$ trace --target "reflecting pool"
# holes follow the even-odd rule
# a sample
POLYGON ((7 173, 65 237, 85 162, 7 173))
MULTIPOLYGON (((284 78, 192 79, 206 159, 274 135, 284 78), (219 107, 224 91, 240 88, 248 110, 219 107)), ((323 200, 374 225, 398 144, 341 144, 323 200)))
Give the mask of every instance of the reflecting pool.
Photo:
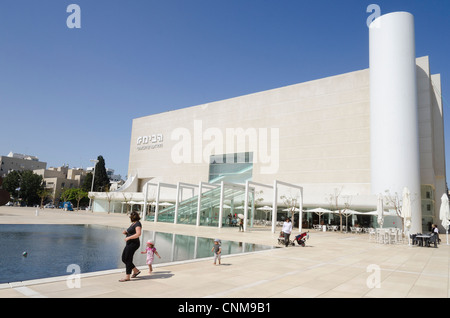
MULTIPOLYGON (((68 275, 72 274, 72 270, 67 267, 72 264, 78 265, 83 273, 113 269, 124 268, 121 258, 122 251, 125 244, 121 228, 97 225, 68 225, 0 224, 0 283, 14 282, 35 279, 68 275)), ((135 254, 133 263, 137 266, 146 265, 146 255, 139 252, 145 250, 147 240, 153 240, 161 259, 155 257, 154 264, 174 262, 214 256, 211 251, 214 239, 151 231, 143 231, 140 248, 135 254)), ((276 248, 271 246, 222 240, 222 255, 243 253, 276 248)))

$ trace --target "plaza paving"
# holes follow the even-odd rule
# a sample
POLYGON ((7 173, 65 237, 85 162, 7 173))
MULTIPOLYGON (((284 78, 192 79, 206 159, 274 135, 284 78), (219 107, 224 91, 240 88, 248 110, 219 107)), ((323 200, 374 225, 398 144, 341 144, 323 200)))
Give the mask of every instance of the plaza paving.
MULTIPOLYGON (((69 288, 66 278, 40 280, 0 284, 0 298, 37 297, 62 298, 156 297, 167 298, 339 298, 449 298, 449 266, 450 246, 446 244, 446 234, 441 234, 442 243, 436 248, 426 248, 404 244, 384 245, 370 241, 367 234, 345 234, 310 230, 310 237, 306 247, 279 248, 250 254, 223 256, 221 266, 214 266, 211 258, 193 261, 154 265, 154 274, 147 275, 146 265, 141 268, 142 272, 138 278, 122 283, 117 281, 125 275, 122 269, 82 275, 80 287, 69 288)), ((97 224, 126 228, 129 224, 129 218, 124 214, 113 214, 81 212, 66 212, 48 209, 39 210, 39 216, 35 215, 36 208, 4 207, 0 208, 0 224, 97 224)), ((276 245, 277 235, 271 233, 270 228, 256 228, 244 233, 235 228, 225 227, 221 229, 149 222, 143 221, 143 229, 182 234, 269 245, 276 245)))

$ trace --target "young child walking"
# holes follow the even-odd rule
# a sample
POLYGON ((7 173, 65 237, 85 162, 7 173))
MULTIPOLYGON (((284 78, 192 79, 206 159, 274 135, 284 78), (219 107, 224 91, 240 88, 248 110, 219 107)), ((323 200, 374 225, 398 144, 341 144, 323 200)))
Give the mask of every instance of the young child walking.
POLYGON ((146 251, 141 252, 141 254, 147 254, 147 258, 146 263, 149 267, 149 274, 151 274, 153 270, 152 267, 152 265, 154 258, 155 253, 159 258, 161 258, 156 249, 154 246, 154 242, 149 240, 147 243, 146 251))
POLYGON ((214 251, 214 265, 216 265, 216 264, 217 259, 220 266, 221 262, 221 248, 220 243, 221 243, 219 239, 215 239, 213 249, 212 247, 211 251, 214 251))

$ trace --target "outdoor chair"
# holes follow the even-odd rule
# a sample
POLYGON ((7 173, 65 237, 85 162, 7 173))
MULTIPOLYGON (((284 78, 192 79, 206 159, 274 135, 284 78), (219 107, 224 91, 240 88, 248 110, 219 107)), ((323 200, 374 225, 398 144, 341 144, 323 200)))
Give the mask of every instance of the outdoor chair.
POLYGON ((375 240, 376 242, 377 237, 377 233, 375 229, 373 228, 369 228, 369 241, 371 240, 375 240))
POLYGON ((397 228, 397 243, 403 243, 403 230, 399 228, 397 228))
POLYGON ((377 230, 377 242, 383 244, 389 243, 389 234, 387 229, 379 228, 377 230))
POLYGON ((418 244, 418 239, 416 237, 417 234, 410 234, 409 237, 410 235, 411 244, 414 245, 418 245, 419 243, 418 244))
POLYGON ((391 228, 387 230, 388 239, 388 243, 390 244, 394 244, 397 243, 398 239, 398 233, 396 228, 391 228))

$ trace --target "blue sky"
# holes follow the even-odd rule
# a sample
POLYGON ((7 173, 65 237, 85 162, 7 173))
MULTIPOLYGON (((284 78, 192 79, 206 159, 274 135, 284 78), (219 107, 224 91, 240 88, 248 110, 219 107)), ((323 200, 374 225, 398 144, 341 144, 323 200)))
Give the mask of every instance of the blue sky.
MULTIPOLYGON (((107 165, 125 178, 127 173, 132 119, 157 113, 224 99, 367 68, 369 64, 368 48, 367 5, 378 4, 382 14, 397 11, 409 11, 416 17, 416 56, 430 55, 431 73, 441 73, 445 112, 450 108, 450 18, 450 0, 392 0, 384 1, 344 0, 157 0, 69 0, 2 0, 0 4, 0 155, 7 155, 10 151, 38 156, 50 166, 87 167, 99 154, 104 157, 107 165), (73 3, 81 7, 81 29, 69 29, 66 24, 67 6, 73 3)), ((445 116, 447 163, 450 159, 450 119, 445 116)))

